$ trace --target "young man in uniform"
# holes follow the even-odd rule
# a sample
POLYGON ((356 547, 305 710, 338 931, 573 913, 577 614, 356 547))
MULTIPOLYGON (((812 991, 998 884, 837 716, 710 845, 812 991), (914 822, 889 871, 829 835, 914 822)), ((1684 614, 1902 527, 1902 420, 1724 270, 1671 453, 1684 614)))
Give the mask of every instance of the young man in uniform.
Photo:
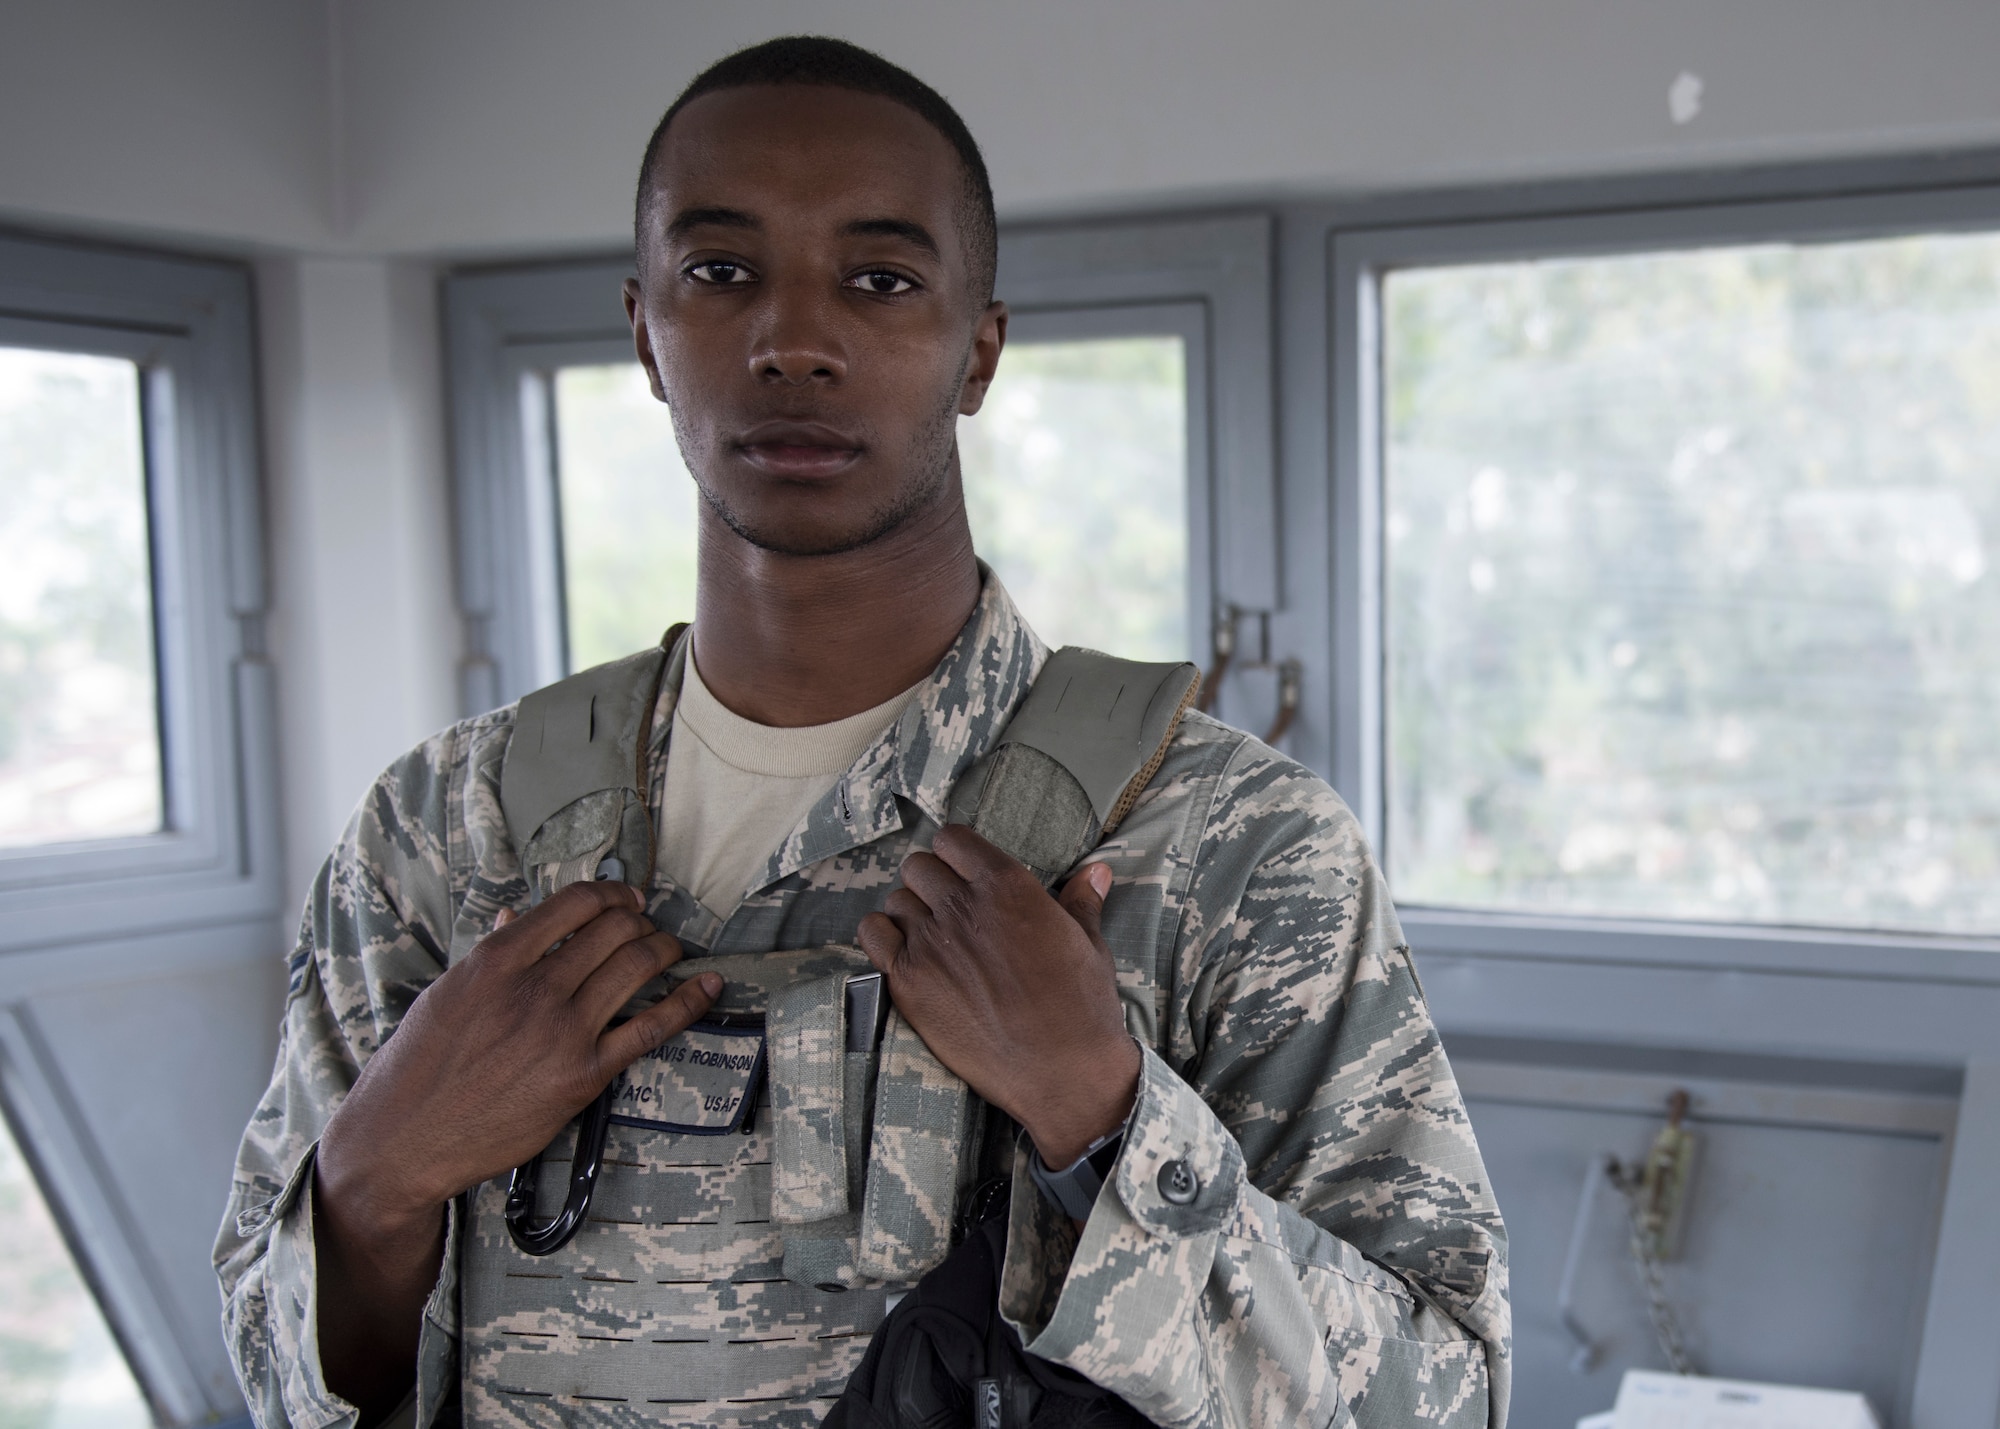
POLYGON ((1022 1130, 999 1167, 1013 1176, 1001 1308, 1033 1354, 1076 1369, 1163 1425, 1503 1424, 1509 1331, 1502 1224, 1381 878, 1353 818, 1322 780, 1253 739, 1191 712, 1123 823, 1049 894, 1024 867, 949 816, 958 779, 993 748, 1049 656, 972 549, 960 485, 954 423, 979 408, 1005 341, 990 190, 976 146, 946 102, 905 72, 841 42, 794 38, 733 55, 696 80, 655 131, 638 187, 637 275, 624 294, 638 352, 702 495, 697 621, 672 648, 643 749, 658 856, 626 881, 575 881, 537 903, 500 806, 514 706, 454 726, 391 766, 366 797, 315 886, 294 958, 276 1075, 246 1134, 217 1254, 235 1363, 259 1425, 640 1423, 815 1424, 901 1287, 858 1276, 816 1287, 784 1277, 764 1128, 672 1153, 675 1138, 614 1127, 590 1224, 563 1258, 520 1255, 499 1227, 506 1174, 539 1153, 632 1062, 679 1037, 728 991, 701 961, 859 942, 928 1052, 1022 1130))

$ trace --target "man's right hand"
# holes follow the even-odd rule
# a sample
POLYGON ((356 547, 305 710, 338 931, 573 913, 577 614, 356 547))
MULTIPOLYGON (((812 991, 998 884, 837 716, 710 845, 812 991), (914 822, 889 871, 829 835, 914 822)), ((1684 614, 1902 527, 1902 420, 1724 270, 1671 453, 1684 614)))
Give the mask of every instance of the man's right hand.
POLYGON ((645 918, 637 891, 619 881, 572 884, 520 918, 507 919, 418 996, 392 1037, 382 1044, 329 1122, 320 1141, 314 1191, 321 1363, 329 1387, 361 1408, 363 1425, 393 1409, 412 1382, 422 1306, 437 1277, 445 1203, 459 1193, 510 1170, 540 1152, 626 1065, 699 1019, 722 989, 716 973, 689 979, 653 1006, 614 1028, 607 1025, 642 987, 681 959, 680 944, 645 918))

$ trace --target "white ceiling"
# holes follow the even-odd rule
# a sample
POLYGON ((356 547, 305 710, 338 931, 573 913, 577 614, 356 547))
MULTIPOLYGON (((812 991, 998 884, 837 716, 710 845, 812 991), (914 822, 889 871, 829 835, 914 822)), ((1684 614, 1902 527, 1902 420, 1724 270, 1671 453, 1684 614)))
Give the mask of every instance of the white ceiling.
POLYGON ((910 66, 958 104, 987 151, 1004 215, 1019 217, 1224 198, 2000 144, 2000 5, 1991 0, 1212 0, 819 0, 564 0, 0 0, 0 212, 19 222, 195 236, 233 246, 370 253, 518 253, 599 247, 623 241, 636 155, 655 116, 699 67, 740 44, 798 29, 843 34, 910 66), (1683 72, 1700 78, 1700 111, 1676 124, 1668 91, 1683 72))

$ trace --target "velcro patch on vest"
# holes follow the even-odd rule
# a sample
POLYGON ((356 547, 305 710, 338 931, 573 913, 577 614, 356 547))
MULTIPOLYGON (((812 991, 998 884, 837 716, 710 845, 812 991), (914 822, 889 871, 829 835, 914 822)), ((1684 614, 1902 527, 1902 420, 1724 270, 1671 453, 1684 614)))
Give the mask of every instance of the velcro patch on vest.
POLYGON ((721 1135, 739 1131, 756 1099, 766 1060, 765 1035, 761 1028, 697 1022, 632 1063, 617 1081, 609 1120, 631 1126, 693 1135, 721 1135))

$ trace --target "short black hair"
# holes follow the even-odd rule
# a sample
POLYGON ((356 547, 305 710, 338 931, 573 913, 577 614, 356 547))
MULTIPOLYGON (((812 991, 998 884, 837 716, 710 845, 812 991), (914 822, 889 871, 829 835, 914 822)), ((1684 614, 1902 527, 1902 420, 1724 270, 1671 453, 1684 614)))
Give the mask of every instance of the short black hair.
POLYGON ((979 147, 959 114, 937 91, 903 68, 850 42, 826 36, 797 35, 775 38, 728 55, 698 74, 671 104, 651 134, 641 166, 635 204, 635 255, 643 272, 647 221, 651 205, 651 175, 671 122, 691 101, 715 91, 758 85, 818 85, 887 98, 906 107, 928 122, 948 141, 960 159, 966 190, 961 214, 968 242, 972 285, 982 306, 991 298, 997 260, 997 221, 989 177, 979 147))

